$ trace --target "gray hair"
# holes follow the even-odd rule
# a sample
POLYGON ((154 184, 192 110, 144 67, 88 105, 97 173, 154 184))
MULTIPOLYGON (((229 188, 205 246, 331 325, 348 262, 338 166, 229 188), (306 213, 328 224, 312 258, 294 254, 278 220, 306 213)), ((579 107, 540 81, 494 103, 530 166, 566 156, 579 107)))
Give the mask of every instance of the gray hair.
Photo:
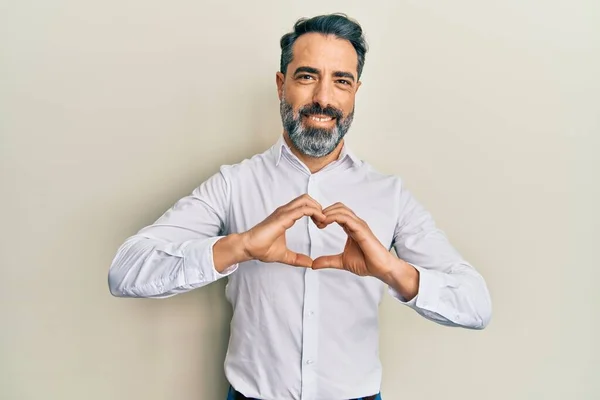
POLYGON ((292 32, 285 34, 280 41, 281 52, 280 67, 280 71, 285 75, 289 64, 293 58, 293 45, 300 36, 306 33, 320 33, 324 35, 333 35, 338 38, 348 40, 354 48, 357 54, 358 60, 357 70, 359 79, 364 66, 367 49, 367 44, 361 26, 355 21, 350 19, 344 14, 331 14, 316 16, 309 19, 305 18, 299 19, 295 24, 292 32))

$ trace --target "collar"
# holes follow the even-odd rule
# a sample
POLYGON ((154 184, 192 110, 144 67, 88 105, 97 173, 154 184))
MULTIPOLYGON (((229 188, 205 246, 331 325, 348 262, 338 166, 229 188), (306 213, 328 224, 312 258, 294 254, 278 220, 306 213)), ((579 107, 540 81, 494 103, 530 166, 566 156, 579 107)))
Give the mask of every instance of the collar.
MULTIPOLYGON (((276 143, 272 148, 272 153, 274 157, 275 166, 279 166, 283 152, 286 151, 290 155, 296 158, 296 157, 292 152, 289 146, 285 140, 282 133, 276 143)), ((348 147, 345 140, 339 157, 337 161, 343 161, 346 157, 351 160, 354 166, 360 166, 362 162, 348 147)))

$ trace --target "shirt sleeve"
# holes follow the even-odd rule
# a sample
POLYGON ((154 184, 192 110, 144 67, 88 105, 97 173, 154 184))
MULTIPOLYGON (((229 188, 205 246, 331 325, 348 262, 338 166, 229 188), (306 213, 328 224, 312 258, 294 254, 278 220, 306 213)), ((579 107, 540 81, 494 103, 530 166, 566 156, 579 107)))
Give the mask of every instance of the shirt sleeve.
POLYGON ((179 200, 154 223, 142 229, 136 234, 128 238, 119 248, 109 269, 108 280, 110 292, 116 297, 134 297, 163 298, 186 292, 209 284, 234 272, 239 265, 232 265, 220 274, 214 267, 213 246, 217 241, 225 236, 230 199, 230 185, 226 177, 224 166, 220 171, 204 182, 189 195, 179 200))
POLYGON ((417 201, 408 190, 402 188, 400 196, 400 216, 395 230, 393 246, 398 257, 415 267, 419 272, 419 286, 417 296, 409 301, 404 300, 401 295, 392 288, 388 289, 392 296, 424 317, 443 325, 479 329, 486 328, 491 318, 491 298, 484 279, 457 251, 449 242, 446 236, 436 225, 432 217, 417 201))

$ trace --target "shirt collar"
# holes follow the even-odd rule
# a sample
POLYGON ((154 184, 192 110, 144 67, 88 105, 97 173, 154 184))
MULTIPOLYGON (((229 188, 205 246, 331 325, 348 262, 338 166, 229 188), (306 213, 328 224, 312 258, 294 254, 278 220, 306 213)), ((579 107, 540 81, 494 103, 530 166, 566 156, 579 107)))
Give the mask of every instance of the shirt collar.
MULTIPOLYGON (((281 160, 284 151, 296 158, 292 152, 289 146, 285 140, 283 134, 282 134, 272 149, 275 162, 275 166, 278 166, 281 160)), ((343 160, 347 157, 351 160, 354 166, 359 166, 363 163, 347 146, 346 142, 344 142, 339 158, 334 162, 343 160)))

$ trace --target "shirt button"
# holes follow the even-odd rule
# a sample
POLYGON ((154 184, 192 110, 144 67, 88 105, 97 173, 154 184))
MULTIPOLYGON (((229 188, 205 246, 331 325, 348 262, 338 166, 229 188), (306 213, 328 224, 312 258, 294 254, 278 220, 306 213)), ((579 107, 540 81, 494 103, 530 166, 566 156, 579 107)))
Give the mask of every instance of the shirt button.
POLYGON ((310 359, 309 358, 306 362, 306 364, 310 365, 314 363, 314 361, 310 359))
POLYGON ((311 317, 315 314, 314 313, 313 311, 309 311, 308 314, 309 317, 311 317))

